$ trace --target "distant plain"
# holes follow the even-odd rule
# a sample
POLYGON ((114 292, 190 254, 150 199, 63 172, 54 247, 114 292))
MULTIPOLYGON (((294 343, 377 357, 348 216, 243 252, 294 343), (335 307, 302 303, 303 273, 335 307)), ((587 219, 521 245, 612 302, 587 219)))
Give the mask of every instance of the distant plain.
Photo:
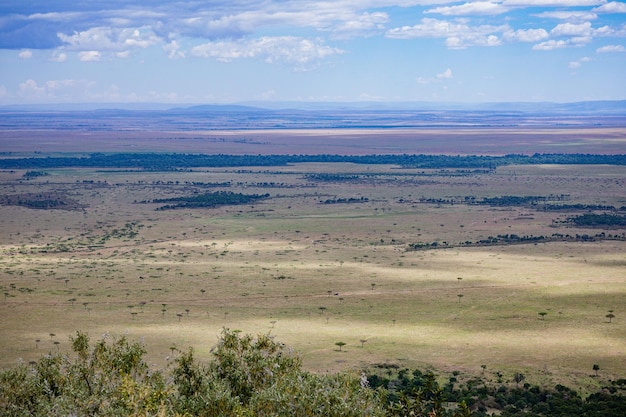
MULTIPOLYGON (((503 166, 489 172, 460 173, 453 170, 401 169, 397 166, 314 163, 279 167, 199 168, 183 172, 121 171, 77 168, 45 170, 48 175, 26 180, 22 170, 0 172, 0 195, 56 192, 81 203, 80 210, 36 210, 13 205, 0 206, 0 283, 5 297, 0 302, 0 366, 32 360, 50 350, 69 350, 68 336, 81 329, 97 338, 103 334, 125 334, 145 341, 154 367, 166 366, 172 345, 195 348, 200 358, 207 358, 222 326, 254 333, 269 332, 301 353, 307 368, 320 372, 356 369, 381 363, 480 373, 484 364, 489 374, 525 371, 530 382, 596 385, 591 366, 599 364, 603 378, 622 377, 626 364, 626 257, 626 241, 618 239, 464 247, 459 243, 505 234, 529 235, 623 233, 624 229, 587 229, 559 223, 576 212, 539 211, 527 206, 497 208, 480 205, 434 203, 434 199, 474 197, 568 195, 568 203, 626 206, 626 166, 503 166), (230 183, 210 190, 270 194, 270 198, 254 204, 207 209, 154 210, 160 205, 146 201, 207 191, 197 183, 230 183), (348 181, 315 181, 306 175, 316 173, 347 175, 348 181), (438 242, 439 248, 409 251, 409 244, 438 242), (324 199, 363 199, 351 204, 323 204, 324 199), (610 324, 605 316, 610 309, 616 314, 610 324), (335 342, 348 343, 340 353, 335 342)), ((467 128, 207 130, 136 131, 83 129, 53 130, 19 128, 0 130, 3 157, 100 152, 165 152, 249 154, 369 154, 398 153, 464 154, 553 153, 625 153, 626 129, 615 126, 492 128, 467 128)))

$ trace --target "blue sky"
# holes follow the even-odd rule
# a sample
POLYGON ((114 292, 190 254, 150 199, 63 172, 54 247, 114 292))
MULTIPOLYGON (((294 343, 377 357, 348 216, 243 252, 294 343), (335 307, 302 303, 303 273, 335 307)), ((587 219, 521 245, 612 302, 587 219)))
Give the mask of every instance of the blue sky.
POLYGON ((155 0, 130 1, 0 0, 0 104, 57 103, 226 103, 256 101, 413 101, 460 102, 626 100, 626 1, 590 0, 511 0, 489 1, 397 0, 243 0, 177 1, 155 0))

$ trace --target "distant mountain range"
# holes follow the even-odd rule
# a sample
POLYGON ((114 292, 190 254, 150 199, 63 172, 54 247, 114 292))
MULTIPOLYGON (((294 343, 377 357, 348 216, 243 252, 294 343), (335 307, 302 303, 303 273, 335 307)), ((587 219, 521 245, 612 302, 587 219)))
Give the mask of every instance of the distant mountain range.
POLYGON ((97 131, 136 130, 163 131, 285 129, 346 129, 443 128, 463 128, 486 127, 490 128, 557 127, 626 127, 626 100, 620 101, 591 101, 572 103, 440 103, 418 102, 387 103, 373 102, 272 102, 175 106, 164 104, 81 104, 0 106, 0 129, 37 130, 84 130, 97 131))
POLYGON ((174 114, 191 113, 233 112, 233 113, 279 111, 377 111, 403 110, 422 111, 485 111, 566 114, 592 114, 597 113, 626 114, 626 100, 614 101, 588 101, 561 103, 549 102, 497 102, 475 103, 403 102, 307 102, 296 101, 276 102, 250 102, 226 104, 188 104, 176 105, 164 103, 70 103, 48 104, 21 104, 0 106, 0 112, 15 111, 38 112, 92 111, 99 110, 165 112, 174 114))

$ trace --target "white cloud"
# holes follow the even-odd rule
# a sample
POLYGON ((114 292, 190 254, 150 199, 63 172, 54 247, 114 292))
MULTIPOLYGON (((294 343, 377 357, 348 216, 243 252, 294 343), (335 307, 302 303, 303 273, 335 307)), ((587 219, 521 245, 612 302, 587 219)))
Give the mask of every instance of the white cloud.
POLYGON ((163 49, 167 54, 170 59, 180 58, 184 58, 185 57, 185 53, 179 50, 181 48, 179 44, 176 40, 173 40, 168 43, 162 46, 163 49))
POLYGON ((420 24, 412 26, 405 26, 389 30, 385 35, 389 38, 402 39, 425 38, 445 38, 447 46, 452 49, 459 49, 471 46, 495 46, 501 44, 500 39, 494 34, 511 30, 508 25, 495 26, 487 25, 472 26, 468 25, 466 20, 462 19, 458 19, 454 21, 450 21, 428 18, 423 18, 420 24))
POLYGON ((375 12, 371 13, 366 13, 338 22, 332 30, 336 38, 342 38, 358 36, 363 36, 373 32, 378 32, 384 29, 384 25, 389 21, 389 17, 386 13, 380 12, 375 12))
POLYGON ((58 33, 57 35, 61 41, 67 44, 67 48, 72 50, 85 51, 95 50, 124 52, 130 48, 146 48, 161 41, 149 28, 123 28, 101 27, 95 27, 84 31, 79 32, 75 32, 71 35, 67 35, 63 33, 58 33))
POLYGON ((55 51, 51 57, 50 57, 49 61, 54 62, 65 62, 67 59, 67 54, 63 52, 55 51))
POLYGON ((198 57, 213 58, 223 62, 230 62, 237 59, 248 58, 261 58, 267 63, 274 63, 281 62, 295 65, 297 69, 306 69, 309 65, 332 55, 345 53, 342 50, 328 46, 318 39, 313 40, 290 36, 282 36, 280 37, 265 37, 249 40, 211 42, 196 46, 191 49, 191 54, 198 57))
POLYGON ((511 30, 504 33, 504 39, 508 41, 533 42, 537 42, 541 40, 549 38, 549 35, 547 31, 543 29, 522 29, 515 31, 511 30))
POLYGON ((426 78, 422 77, 418 77, 415 81, 419 84, 427 84, 440 83, 446 80, 452 79, 453 75, 452 70, 449 68, 447 69, 441 73, 436 74, 434 77, 426 78))
POLYGON ((620 52, 625 52, 626 48, 622 45, 607 45, 596 49, 596 53, 601 53, 620 52))
POLYGON ((565 23, 559 24, 550 31, 553 36, 587 36, 591 35, 592 31, 591 22, 585 22, 579 24, 569 23, 565 23))
POLYGON ((436 78, 441 79, 448 79, 452 78, 452 72, 450 68, 448 68, 443 72, 441 73, 436 75, 436 78))
POLYGON ((42 97, 46 95, 46 90, 44 87, 40 87, 36 81, 32 79, 29 79, 24 82, 19 84, 19 93, 18 93, 21 97, 32 98, 38 98, 42 97))
POLYGON ((90 62, 99 61, 101 58, 101 53, 98 51, 82 51, 78 53, 78 57, 80 61, 85 62, 90 62))
POLYGON ((535 45, 535 49, 541 49, 546 50, 571 46, 576 47, 585 45, 592 42, 594 37, 604 37, 617 35, 617 32, 609 26, 604 26, 597 28, 593 28, 590 22, 574 23, 567 22, 559 24, 552 29, 550 33, 553 37, 569 37, 569 39, 550 42, 544 42, 543 44, 535 45))
POLYGON ((532 50, 537 50, 548 51, 556 49, 560 49, 565 48, 569 46, 569 42, 568 42, 564 40, 547 40, 549 41, 542 42, 533 46, 532 50))
POLYGON ((469 2, 461 5, 449 6, 444 6, 426 10, 424 13, 431 13, 435 14, 459 16, 462 15, 495 15, 504 13, 508 11, 508 9, 498 2, 486 1, 479 1, 477 2, 469 2))
POLYGON ((603 13, 626 13, 626 3, 620 2, 609 2, 593 9, 594 12, 603 13))
POLYGON ((593 60, 592 59, 588 57, 583 57, 576 61, 571 61, 568 66, 568 68, 573 69, 577 69, 581 67, 583 63, 589 62, 593 60))
POLYGON ((568 7, 591 6, 595 6, 603 4, 607 1, 605 0, 504 0, 502 4, 506 6, 527 7, 536 7, 541 6, 548 7, 568 7))
POLYGON ((22 50, 18 55, 19 58, 24 60, 31 59, 33 55, 31 50, 22 50))
POLYGON ((17 96, 26 100, 38 102, 51 100, 56 101, 69 101, 76 100, 78 97, 83 98, 90 98, 90 93, 91 89, 95 84, 95 82, 81 79, 72 79, 50 80, 40 83, 32 79, 29 79, 19 84, 17 96))
POLYGON ((573 22, 577 22, 595 20, 598 18, 598 14, 585 11, 564 10, 560 11, 548 11, 536 14, 532 16, 543 18, 549 18, 568 21, 573 22))
POLYGON ((65 89, 72 88, 86 88, 90 86, 94 85, 94 83, 90 81, 84 80, 66 79, 61 80, 50 80, 45 83, 46 88, 49 93, 65 89))

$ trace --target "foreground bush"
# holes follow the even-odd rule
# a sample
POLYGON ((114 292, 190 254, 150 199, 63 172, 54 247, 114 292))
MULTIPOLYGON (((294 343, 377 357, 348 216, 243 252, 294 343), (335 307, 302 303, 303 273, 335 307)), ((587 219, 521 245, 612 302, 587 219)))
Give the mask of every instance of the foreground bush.
POLYGON ((255 337, 224 329, 208 363, 202 364, 195 359, 193 350, 178 353, 170 368, 163 371, 151 370, 144 361, 145 350, 142 344, 129 342, 125 337, 109 340, 104 338, 91 347, 88 335, 78 332, 72 339, 73 355, 50 354, 29 365, 22 364, 0 372, 0 416, 120 416, 250 416, 292 416, 451 417, 488 416, 487 409, 497 410, 496 415, 511 417, 565 416, 610 417, 626 416, 626 380, 620 379, 584 400, 574 391, 561 385, 548 389, 517 384, 524 379, 519 377, 513 386, 488 384, 476 377, 461 383, 452 377, 448 384, 440 385, 433 373, 423 373, 417 370, 399 369, 395 376, 385 370, 386 377, 374 374, 357 376, 352 374, 318 375, 304 371, 299 357, 266 334, 255 337))
POLYGON ((88 335, 80 332, 71 340, 75 357, 58 354, 49 354, 30 366, 21 365, 0 373, 0 416, 254 416, 385 416, 383 391, 370 389, 361 385, 360 379, 350 375, 320 376, 302 371, 300 358, 265 334, 256 338, 225 329, 213 354, 213 360, 205 367, 196 361, 192 350, 181 353, 172 368, 165 373, 150 370, 143 358, 145 350, 141 344, 129 342, 125 337, 110 341, 103 339, 91 347, 88 335))

